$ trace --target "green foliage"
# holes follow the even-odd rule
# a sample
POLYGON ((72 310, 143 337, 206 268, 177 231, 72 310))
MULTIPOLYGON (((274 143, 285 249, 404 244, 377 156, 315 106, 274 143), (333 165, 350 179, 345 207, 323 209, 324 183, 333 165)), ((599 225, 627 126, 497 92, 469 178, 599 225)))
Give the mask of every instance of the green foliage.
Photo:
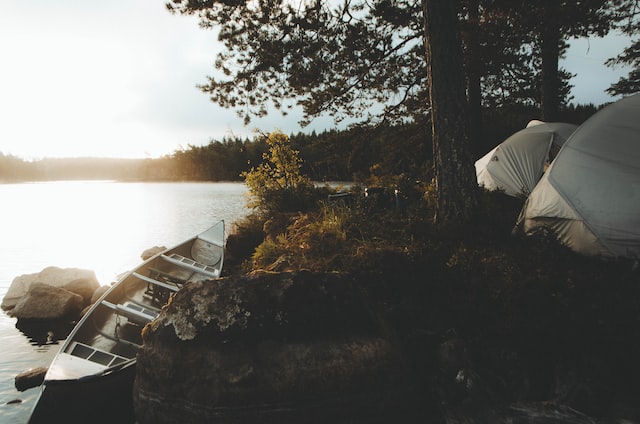
POLYGON ((255 251, 251 258, 251 270, 264 269, 276 271, 305 269, 326 272, 363 272, 367 274, 378 274, 402 263, 420 257, 425 250, 423 244, 433 245, 432 241, 424 240, 424 236, 434 231, 431 220, 423 219, 424 215, 417 204, 424 204, 420 199, 410 206, 410 215, 402 213, 394 208, 392 204, 381 202, 379 198, 364 198, 359 186, 352 190, 351 198, 332 202, 320 202, 320 207, 303 214, 281 214, 265 222, 266 239, 255 251))
POLYGON ((618 28, 622 33, 630 38, 630 45, 624 49, 621 53, 607 61, 606 65, 611 67, 626 66, 631 67, 627 76, 621 78, 610 86, 606 91, 612 95, 626 95, 636 93, 640 91, 640 39, 637 38, 640 34, 640 14, 638 14, 638 0, 620 0, 614 14, 615 20, 618 24, 618 28))
POLYGON ((264 241, 263 221, 257 214, 249 214, 243 218, 234 222, 231 233, 228 236, 225 248, 226 252, 225 269, 232 269, 236 267, 242 266, 246 259, 250 257, 258 246, 264 241))
MULTIPOLYGON (((337 123, 348 117, 357 122, 398 124, 419 121, 429 114, 422 2, 414 0, 389 0, 334 2, 304 2, 297 6, 282 0, 267 2, 199 2, 172 0, 166 5, 171 12, 198 16, 202 27, 219 29, 219 38, 225 47, 216 58, 217 73, 199 86, 218 105, 234 109, 247 120, 279 109, 285 116, 293 105, 302 105, 306 120, 325 114, 333 115, 337 123)), ((464 0, 460 2, 459 22, 464 43, 469 84, 479 86, 482 99, 474 99, 478 106, 541 105, 541 36, 548 28, 559 29, 557 60, 563 53, 564 40, 577 36, 602 35, 609 30, 614 4, 603 0, 564 1, 482 0, 464 0)), ((555 68, 558 77, 559 101, 568 101, 569 74, 555 68)))
POLYGON ((325 272, 338 271, 344 271, 348 266, 344 261, 354 261, 358 243, 357 231, 352 225, 350 213, 347 208, 332 208, 325 205, 321 210, 313 213, 297 215, 291 218, 285 227, 274 237, 269 238, 257 248, 252 258, 252 268, 257 269, 266 269, 279 271, 285 269, 308 269, 325 272))
POLYGON ((329 113, 338 121, 347 116, 368 122, 372 103, 389 104, 383 113, 399 122, 420 113, 414 106, 424 110, 425 86, 420 84, 426 79, 424 60, 423 34, 420 28, 420 3, 412 1, 390 2, 385 0, 373 5, 361 1, 342 3, 319 2, 296 5, 280 0, 259 3, 231 2, 186 2, 175 0, 168 3, 170 11, 186 14, 199 14, 201 27, 219 27, 219 38, 226 48, 217 57, 216 66, 220 72, 199 87, 217 104, 237 110, 247 121, 253 116, 262 116, 268 113, 270 107, 281 110, 285 115, 293 104, 301 105, 307 118, 329 113))
POLYGON ((176 179, 188 181, 200 180, 211 181, 228 181, 239 180, 242 172, 247 170, 249 163, 254 163, 259 161, 265 148, 264 142, 259 139, 254 140, 234 138, 220 141, 211 141, 208 145, 200 146, 190 146, 185 149, 178 150, 171 155, 172 179, 176 179))
POLYGON ((275 212, 291 212, 307 210, 313 202, 314 186, 309 177, 300 172, 302 161, 299 157, 299 152, 291 148, 289 137, 278 131, 274 131, 265 139, 269 151, 263 154, 263 163, 242 174, 250 191, 249 207, 256 209, 267 216, 275 212))
POLYGON ((392 207, 386 209, 374 200, 357 195, 362 192, 360 187, 353 189, 351 201, 331 203, 323 202, 320 207, 306 213, 286 214, 280 213, 269 218, 263 227, 267 233, 264 240, 251 255, 251 269, 266 269, 274 271, 305 269, 326 272, 351 272, 380 273, 403 264, 418 268, 436 261, 442 277, 455 279, 473 275, 491 279, 497 290, 519 281, 533 269, 539 269, 535 260, 544 258, 544 263, 560 263, 573 255, 567 249, 547 237, 537 238, 529 246, 510 236, 523 201, 498 193, 483 192, 472 230, 444 231, 434 226, 431 218, 433 211, 432 203, 433 189, 430 185, 419 186, 420 197, 410 202, 406 210, 400 211, 392 207))
POLYGON ((570 100, 568 80, 573 76, 565 70, 558 68, 558 62, 568 47, 567 40, 574 37, 604 36, 612 29, 611 14, 614 8, 609 0, 559 0, 555 1, 539 0, 495 0, 491 2, 497 10, 502 10, 509 18, 511 29, 516 31, 519 39, 525 41, 520 48, 532 49, 533 57, 529 67, 539 73, 540 77, 531 79, 531 74, 523 80, 524 84, 531 84, 533 90, 529 91, 534 97, 541 96, 535 100, 542 102, 542 114, 545 115, 545 109, 552 109, 552 116, 541 118, 557 120, 556 112, 570 100))

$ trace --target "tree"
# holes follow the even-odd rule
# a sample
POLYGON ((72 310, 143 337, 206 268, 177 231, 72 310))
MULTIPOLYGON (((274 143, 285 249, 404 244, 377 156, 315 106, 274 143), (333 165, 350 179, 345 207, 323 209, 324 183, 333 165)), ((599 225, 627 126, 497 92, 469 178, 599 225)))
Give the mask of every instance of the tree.
POLYGON ((537 79, 534 63, 535 57, 533 51, 530 47, 532 40, 530 33, 521 29, 515 18, 492 0, 462 0, 461 35, 464 49, 465 69, 469 107, 470 136, 475 147, 483 144, 484 132, 482 115, 485 108, 493 108, 538 105, 539 99, 537 79))
POLYGON ((468 141, 468 119, 466 104, 462 49, 457 28, 457 15, 456 0, 423 0, 423 8, 427 69, 431 111, 433 153, 434 161, 437 203, 436 219, 447 225, 454 225, 469 222, 476 207, 476 184, 468 141))
MULTIPOLYGON (((327 112, 338 120, 348 117, 375 124, 417 122, 432 118, 435 111, 441 115, 431 129, 441 134, 435 145, 435 177, 442 196, 438 218, 446 221, 465 218, 469 212, 462 212, 463 207, 454 206, 456 196, 462 199, 462 203, 471 202, 467 188, 475 184, 475 177, 467 170, 473 165, 467 152, 468 124, 460 122, 458 126, 466 131, 464 136, 451 132, 454 126, 442 125, 449 120, 466 119, 466 109, 451 107, 446 100, 435 108, 426 99, 445 98, 433 92, 438 83, 428 82, 423 11, 423 3, 416 0, 347 0, 343 2, 325 2, 318 0, 294 3, 282 0, 259 0, 248 2, 237 0, 173 0, 168 5, 169 11, 187 14, 198 14, 202 27, 215 28, 226 49, 218 55, 216 62, 217 73, 209 78, 207 84, 200 86, 219 105, 235 109, 247 121, 253 116, 264 116, 272 106, 286 113, 292 106, 302 106, 306 121, 327 112)), ((460 50, 458 37, 447 37, 446 46, 454 51, 460 50)), ((437 19, 451 12, 436 7, 432 16, 437 19)), ((457 32, 457 7, 452 18, 445 18, 457 32)), ((463 63, 456 59, 455 75, 462 74, 463 63)), ((490 61, 486 56, 477 61, 490 61)))
POLYGON ((293 107, 302 106, 306 120, 328 113, 339 121, 347 116, 368 121, 373 116, 369 109, 373 104, 382 105, 381 120, 401 122, 413 117, 422 110, 415 107, 426 95, 422 33, 420 3, 413 0, 379 0, 370 8, 365 1, 325 2, 318 0, 291 2, 280 0, 261 0, 245 2, 235 0, 207 1, 174 0, 168 4, 169 10, 186 14, 199 14, 201 26, 215 29, 226 50, 218 54, 216 61, 217 72, 199 87, 211 96, 211 100, 225 107, 234 108, 248 122, 252 116, 264 116, 269 108, 278 109, 286 114, 293 107))
POLYGON ((627 48, 621 53, 615 57, 606 61, 607 66, 613 67, 621 65, 630 65, 632 68, 626 77, 622 77, 615 83, 610 86, 606 91, 611 95, 632 94, 640 91, 640 39, 636 38, 640 35, 640 0, 622 0, 615 10, 614 14, 618 23, 618 29, 624 34, 630 37, 636 37, 627 48))
POLYGON ((572 37, 603 36, 608 33, 612 24, 611 15, 612 5, 618 0, 495 0, 508 13, 513 16, 519 27, 531 33, 533 40, 532 47, 539 58, 540 75, 540 84, 541 119, 551 121, 557 119, 561 103, 568 93, 567 87, 563 87, 562 81, 570 76, 563 70, 559 68, 559 61, 567 47, 567 40, 572 37))
MULTIPOLYGON (((197 14, 202 27, 215 29, 226 50, 218 54, 215 64, 217 70, 200 88, 221 106, 234 109, 248 122, 252 116, 263 116, 270 109, 280 109, 285 115, 294 106, 302 106, 305 115, 304 122, 324 114, 330 114, 339 121, 347 117, 375 124, 383 122, 392 124, 423 120, 429 109, 425 66, 422 9, 421 0, 349 0, 342 2, 311 0, 295 3, 282 0, 258 0, 251 2, 232 0, 174 0, 166 5, 172 13, 197 14)), ((522 47, 532 37, 519 29, 518 23, 495 4, 497 0, 463 0, 464 10, 459 16, 465 24, 464 33, 475 33, 474 61, 481 65, 473 77, 478 84, 481 78, 483 100, 491 105, 523 101, 528 104, 533 100, 528 81, 535 79, 530 50, 522 47)), ((471 103, 478 104, 477 94, 471 103)))

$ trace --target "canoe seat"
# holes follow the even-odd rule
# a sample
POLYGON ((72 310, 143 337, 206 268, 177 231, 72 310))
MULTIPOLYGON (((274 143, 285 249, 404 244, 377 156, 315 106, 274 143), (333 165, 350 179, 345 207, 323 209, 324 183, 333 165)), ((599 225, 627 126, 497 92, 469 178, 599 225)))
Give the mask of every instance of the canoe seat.
POLYGON ((205 265, 175 253, 171 253, 173 254, 167 255, 163 254, 159 257, 170 263, 181 267, 213 278, 217 278, 220 274, 220 270, 211 266, 205 265))
POLYGON ((145 325, 157 317, 158 313, 156 310, 149 309, 128 301, 122 304, 116 304, 103 300, 102 304, 119 314, 126 317, 129 321, 139 325, 145 325))
POLYGON ((70 351, 71 355, 94 362, 107 367, 111 367, 127 361, 130 359, 112 353, 104 351, 88 345, 78 342, 74 342, 70 351))
POLYGON ((176 284, 184 284, 185 280, 174 277, 168 280, 176 280, 169 283, 164 281, 160 281, 157 277, 161 277, 163 275, 170 275, 150 267, 151 274, 153 274, 153 277, 148 277, 138 273, 134 272, 133 275, 137 278, 146 282, 150 284, 164 288, 175 292, 179 290, 179 286, 176 284))
POLYGON ((185 284, 188 280, 177 276, 149 266, 149 271, 151 278, 156 280, 161 279, 176 284, 185 284))
POLYGON ((149 267, 149 272, 150 276, 147 276, 134 272, 133 276, 147 283, 147 287, 144 293, 146 297, 151 299, 156 304, 160 306, 166 304, 172 294, 179 290, 179 285, 184 284, 185 280, 174 276, 157 269, 149 267))

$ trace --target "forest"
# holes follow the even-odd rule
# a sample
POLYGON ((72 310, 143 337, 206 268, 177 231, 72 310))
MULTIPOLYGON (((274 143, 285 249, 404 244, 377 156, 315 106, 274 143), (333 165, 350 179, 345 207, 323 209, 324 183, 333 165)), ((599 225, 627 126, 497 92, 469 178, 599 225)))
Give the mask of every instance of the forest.
MULTIPOLYGON (((240 181, 242 173, 259 164, 266 149, 265 136, 256 136, 252 139, 230 138, 215 140, 204 146, 192 145, 159 158, 137 159, 91 158, 47 158, 31 161, 0 153, 0 182, 11 182, 71 180, 166 181, 240 181)), ((292 147, 301 153, 303 172, 315 181, 352 181, 365 183, 402 177, 414 180, 423 180, 430 177, 430 164, 424 160, 430 158, 432 152, 425 148, 424 139, 430 137, 430 128, 420 124, 403 124, 405 125, 357 127, 346 130, 290 134, 292 147)), ((472 148, 476 158, 481 156, 511 134, 525 127, 528 121, 538 115, 533 107, 490 108, 484 111, 485 130, 472 148)), ((600 108, 590 104, 564 107, 561 112, 562 121, 579 124, 600 108)))
MULTIPOLYGON (((171 13, 198 16, 201 27, 216 30, 225 49, 214 57, 216 71, 200 89, 216 104, 234 110, 250 122, 252 118, 281 112, 284 116, 293 105, 301 107, 307 122, 319 116, 333 116, 338 129, 317 133, 290 134, 293 148, 299 151, 305 171, 314 180, 345 180, 364 181, 375 178, 429 180, 447 175, 452 185, 437 185, 444 190, 474 185, 471 159, 477 158, 534 119, 580 124, 600 106, 572 104, 570 74, 558 66, 571 38, 599 37, 616 31, 629 36, 630 46, 622 52, 613 52, 608 66, 629 65, 634 70, 609 88, 609 94, 629 94, 638 90, 638 2, 634 0, 538 1, 467 0, 455 2, 456 10, 421 10, 432 2, 380 0, 372 3, 351 1, 341 4, 315 2, 298 9, 272 2, 256 5, 174 1, 165 5, 171 13), (465 113, 453 112, 434 102, 431 92, 464 106, 465 113), (427 37, 425 24, 442 25, 457 32, 451 39, 438 39, 441 29, 427 37), (464 120, 441 127, 439 111, 464 120), (465 165, 459 180, 448 166, 456 167, 461 160, 465 165), (437 72, 457 76, 451 84, 437 72), (357 123, 345 129, 341 124, 346 118, 357 123), (459 50, 460 60, 453 64, 447 62, 459 50), (445 143, 433 142, 434 133, 444 138, 445 143), (429 68, 443 59, 441 70, 429 68), (448 25, 438 18, 453 15, 448 25), (445 84, 442 90, 434 90, 433 83, 445 84), (455 134, 455 129, 467 129, 465 134, 455 134), (438 165, 433 158, 445 158, 438 165), (423 15, 435 19, 424 22, 423 15)), ((65 179, 105 179, 147 181, 206 181, 241 180, 241 174, 260 162, 265 149, 263 138, 276 128, 262 128, 263 134, 250 139, 211 140, 208 145, 191 145, 160 158, 122 160, 89 158, 25 160, 0 153, 0 181, 35 181, 65 179)))

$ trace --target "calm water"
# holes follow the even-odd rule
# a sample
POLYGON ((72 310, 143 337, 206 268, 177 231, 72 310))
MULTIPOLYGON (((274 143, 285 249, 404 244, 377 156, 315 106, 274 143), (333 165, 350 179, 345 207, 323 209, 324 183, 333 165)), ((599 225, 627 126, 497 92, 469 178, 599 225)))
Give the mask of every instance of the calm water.
MULTIPOLYGON (((140 263, 140 252, 157 244, 170 247, 200 232, 219 220, 224 218, 228 233, 234 221, 247 214, 244 195, 246 188, 243 183, 126 183, 104 182, 53 182, 49 183, 0 184, 0 300, 16 276, 38 272, 47 266, 74 267, 94 270, 100 283, 104 285, 114 281, 117 275, 140 263)), ((0 311, 0 423, 25 423, 38 394, 37 387, 20 393, 14 387, 15 375, 30 368, 48 366, 59 347, 55 333, 39 334, 16 327, 16 320, 0 311)))

